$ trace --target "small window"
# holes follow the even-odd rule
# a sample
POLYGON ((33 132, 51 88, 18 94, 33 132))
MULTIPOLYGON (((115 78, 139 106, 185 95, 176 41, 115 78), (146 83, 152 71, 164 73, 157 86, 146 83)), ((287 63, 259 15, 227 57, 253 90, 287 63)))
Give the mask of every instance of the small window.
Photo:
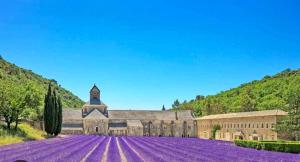
POLYGON ((268 122, 266 125, 266 128, 268 128, 268 122))
POLYGON ((249 124, 249 129, 251 126, 251 124, 249 124))
POLYGON ((264 128, 264 125, 263 122, 261 128, 264 128))

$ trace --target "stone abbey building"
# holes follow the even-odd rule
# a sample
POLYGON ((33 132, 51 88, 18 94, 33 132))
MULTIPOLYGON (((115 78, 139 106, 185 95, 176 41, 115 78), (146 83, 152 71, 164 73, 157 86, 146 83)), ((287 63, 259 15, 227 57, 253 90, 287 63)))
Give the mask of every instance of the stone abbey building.
POLYGON ((198 123, 198 137, 200 138, 209 139, 212 135, 212 130, 214 125, 219 125, 221 130, 217 130, 216 133, 215 138, 219 140, 232 141, 235 139, 254 140, 276 140, 281 139, 279 135, 274 130, 276 123, 286 115, 288 114, 281 110, 266 110, 262 111, 244 112, 235 113, 221 114, 205 116, 196 119, 198 123))
POLYGON ((100 100, 100 90, 94 85, 90 91, 90 100, 80 109, 63 109, 63 122, 62 133, 67 134, 88 134, 111 135, 147 136, 159 136, 182 137, 197 137, 207 139, 211 138, 214 125, 219 125, 221 130, 217 130, 215 138, 219 140, 233 141, 234 139, 257 140, 276 140, 281 138, 274 130, 275 124, 283 117, 288 114, 281 110, 269 110, 249 112, 245 112, 213 115, 205 116, 198 118, 194 118, 191 111, 187 110, 177 111, 158 111, 136 110, 108 110, 107 106, 100 100))
POLYGON ((187 110, 183 111, 167 111, 127 110, 108 110, 108 107, 100 100, 100 91, 95 84, 90 91, 90 100, 80 109, 63 109, 63 122, 62 133, 67 134, 89 134, 112 135, 121 135, 144 136, 159 136, 182 137, 197 137, 197 123, 193 116, 191 111, 187 110))

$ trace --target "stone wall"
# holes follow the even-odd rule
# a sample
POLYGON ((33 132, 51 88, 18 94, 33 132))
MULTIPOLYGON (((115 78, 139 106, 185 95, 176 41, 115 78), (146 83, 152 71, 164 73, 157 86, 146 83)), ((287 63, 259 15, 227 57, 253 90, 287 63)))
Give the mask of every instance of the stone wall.
POLYGON ((256 140, 277 140, 277 133, 273 131, 273 129, 276 123, 276 116, 260 116, 256 117, 251 117, 220 119, 212 119, 198 120, 198 137, 208 139, 212 136, 211 132, 214 125, 221 125, 221 130, 216 131, 216 139, 221 140, 231 141, 235 139, 256 140))
POLYGON ((86 134, 99 134, 106 135, 108 134, 107 130, 108 132, 108 120, 106 119, 84 119, 83 126, 85 135, 86 134))
POLYGON ((147 120, 143 120, 142 122, 144 129, 143 128, 144 133, 142 133, 146 136, 162 136, 181 137, 197 137, 196 126, 196 122, 195 122, 192 120, 183 121, 179 120, 174 120, 176 121, 170 120, 163 120, 165 121, 159 120, 153 120, 151 121, 147 120))

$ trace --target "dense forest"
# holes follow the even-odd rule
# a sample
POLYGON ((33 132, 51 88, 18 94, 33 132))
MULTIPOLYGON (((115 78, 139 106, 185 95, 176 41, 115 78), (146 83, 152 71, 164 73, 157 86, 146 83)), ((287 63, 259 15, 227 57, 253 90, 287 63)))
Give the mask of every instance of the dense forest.
POLYGON ((173 103, 172 108, 173 110, 188 109, 192 110, 196 116, 201 116, 205 115, 225 113, 232 112, 240 112, 261 110, 276 109, 282 109, 287 111, 288 107, 289 100, 289 96, 290 92, 296 89, 300 89, 300 69, 294 70, 287 69, 273 76, 266 76, 262 79, 253 81, 249 83, 243 84, 236 88, 221 92, 215 95, 211 95, 207 96, 199 95, 195 97, 195 99, 189 101, 185 101, 181 103, 177 100, 173 103))
MULTIPOLYGON (((64 108, 81 108, 84 103, 81 99, 62 87, 53 79, 47 79, 37 74, 36 74, 30 70, 27 70, 19 67, 6 61, 5 59, 0 56, 0 82, 7 84, 16 85, 23 87, 29 86, 34 87, 41 99, 41 104, 43 104, 44 97, 47 92, 48 85, 51 80, 53 87, 58 91, 58 92, 62 99, 62 104, 64 108)), ((43 107, 43 105, 40 106, 43 107)))

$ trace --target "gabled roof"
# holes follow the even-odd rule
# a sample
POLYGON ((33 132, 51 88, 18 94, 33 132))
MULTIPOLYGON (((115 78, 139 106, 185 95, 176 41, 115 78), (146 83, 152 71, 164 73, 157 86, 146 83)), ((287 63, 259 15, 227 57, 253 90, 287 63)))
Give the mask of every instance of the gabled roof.
POLYGON ((281 110, 265 110, 261 111, 258 111, 246 112, 232 113, 224 114, 210 115, 198 118, 197 118, 198 120, 213 119, 218 119, 233 118, 250 117, 268 116, 282 116, 287 115, 287 113, 281 110))
POLYGON ((96 85, 95 83, 94 85, 91 89, 90 91, 91 93, 93 89, 97 89, 100 93, 100 90, 96 85))
POLYGON ((102 114, 98 109, 93 109, 92 112, 91 112, 84 118, 87 119, 107 119, 107 117, 102 114))
POLYGON ((108 115, 109 119, 119 119, 138 120, 144 120, 142 119, 149 120, 176 120, 175 115, 175 113, 170 111, 155 111, 137 110, 108 110, 108 115))

